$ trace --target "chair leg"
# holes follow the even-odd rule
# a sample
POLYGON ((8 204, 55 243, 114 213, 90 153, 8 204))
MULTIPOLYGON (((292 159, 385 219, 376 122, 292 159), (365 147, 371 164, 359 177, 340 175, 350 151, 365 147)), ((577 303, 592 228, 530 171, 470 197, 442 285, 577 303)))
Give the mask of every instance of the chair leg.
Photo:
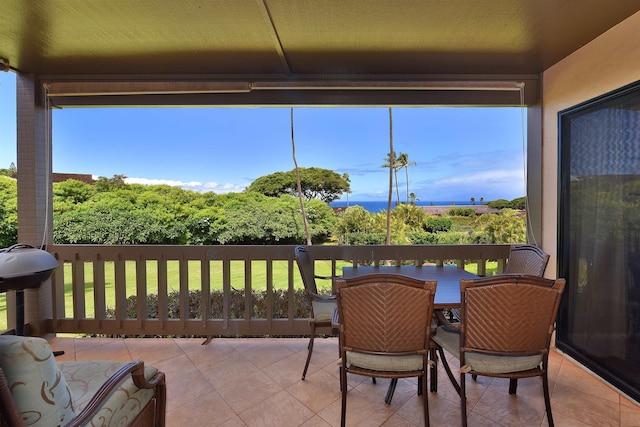
POLYGON ((457 381, 455 378, 447 361, 442 348, 441 347, 437 349, 440 354, 440 358, 447 374, 452 384, 456 390, 459 395, 461 394, 461 386, 457 381))
POLYGON ((397 383, 397 378, 392 378, 390 382, 388 390, 385 399, 385 403, 390 404, 391 404, 392 399, 394 394, 397 383))
POLYGON ((460 377, 460 387, 461 409, 461 417, 462 427, 467 427, 467 418, 466 397, 466 393, 465 374, 461 372, 460 377))
POLYGON ((435 347, 431 347, 429 352, 430 354, 431 365, 430 368, 430 392, 437 392, 438 381, 437 372, 437 367, 438 359, 437 352, 435 347))
POLYGON ((421 392, 423 400, 424 421, 424 425, 427 427, 430 425, 429 420, 428 396, 427 393, 427 371, 425 367, 423 376, 419 377, 419 385, 421 388, 421 392))
POLYGON ((509 394, 514 395, 516 394, 517 386, 518 382, 517 378, 512 378, 510 379, 509 388, 509 394))
POLYGON ((346 404, 348 387, 347 386, 347 375, 345 367, 344 362, 340 369, 340 374, 341 380, 340 378, 342 398, 341 415, 341 427, 345 427, 346 423, 346 404))
POLYGON ((311 331, 310 340, 308 346, 308 353, 305 365, 302 376, 302 380, 305 380, 306 375, 310 361, 312 353, 316 329, 315 324, 314 322, 311 322, 311 331))
POLYGON ((554 427, 554 424, 551 409, 549 391, 548 377, 547 377, 546 370, 542 377, 543 385, 543 392, 544 396, 547 419, 549 427, 554 427))

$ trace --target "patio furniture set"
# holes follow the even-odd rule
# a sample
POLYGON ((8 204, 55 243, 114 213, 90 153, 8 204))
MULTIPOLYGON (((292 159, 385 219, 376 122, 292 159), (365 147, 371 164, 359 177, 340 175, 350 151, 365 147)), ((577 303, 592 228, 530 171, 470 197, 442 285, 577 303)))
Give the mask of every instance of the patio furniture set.
MULTIPOLYGON (((429 426, 426 371, 430 371, 430 391, 437 392, 437 364, 439 358, 461 400, 462 426, 467 424, 465 376, 470 373, 474 380, 478 375, 510 379, 509 394, 516 394, 517 378, 541 376, 548 424, 553 427, 547 375, 548 354, 560 297, 564 288, 564 279, 551 280, 542 278, 549 256, 536 247, 529 245, 514 245, 504 274, 481 278, 455 266, 384 266, 343 268, 343 276, 315 276, 313 262, 304 246, 295 247, 295 255, 310 303, 310 339, 302 379, 306 376, 318 327, 332 328, 339 336, 341 407, 341 426, 346 424, 348 374, 391 379, 385 401, 390 405, 398 378, 418 377, 418 394, 423 396, 424 425, 429 426), (329 295, 319 295, 315 279, 332 280, 336 293, 329 295), (459 379, 455 377, 445 357, 445 350, 460 360, 459 379)), ((165 426, 166 394, 164 373, 140 361, 125 363, 109 361, 57 362, 46 339, 2 334, 0 338, 0 425, 15 426, 88 425, 165 426)))
POLYGON ((340 386, 342 394, 341 425, 345 426, 348 388, 347 373, 371 377, 392 379, 385 401, 389 404, 398 378, 418 377, 418 394, 423 396, 424 424, 429 425, 427 390, 427 370, 431 371, 431 392, 437 392, 437 363, 439 358, 461 401, 461 424, 467 426, 465 375, 471 374, 473 381, 479 376, 510 378, 509 393, 516 394, 518 378, 541 376, 548 425, 554 426, 549 397, 548 372, 548 355, 560 300, 565 284, 564 279, 551 280, 542 278, 549 256, 534 245, 513 245, 504 274, 486 277, 475 276, 455 266, 357 267, 343 269, 343 276, 333 277, 313 276, 313 264, 304 247, 296 247, 296 257, 311 305, 311 332, 307 359, 303 372, 304 380, 312 353, 317 326, 331 326, 339 332, 340 386), (333 279, 336 294, 328 296, 318 295, 315 279, 333 279), (445 350, 459 360, 459 379, 455 377, 445 357, 445 350))

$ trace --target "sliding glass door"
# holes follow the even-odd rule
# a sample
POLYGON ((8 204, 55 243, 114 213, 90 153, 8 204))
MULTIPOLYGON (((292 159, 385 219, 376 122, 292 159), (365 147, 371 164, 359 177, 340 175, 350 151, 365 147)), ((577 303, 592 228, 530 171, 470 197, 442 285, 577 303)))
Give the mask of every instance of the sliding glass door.
POLYGON ((640 399, 640 84, 634 84, 560 113, 560 182, 559 277, 565 277, 568 282, 558 318, 557 346, 636 399, 640 399))

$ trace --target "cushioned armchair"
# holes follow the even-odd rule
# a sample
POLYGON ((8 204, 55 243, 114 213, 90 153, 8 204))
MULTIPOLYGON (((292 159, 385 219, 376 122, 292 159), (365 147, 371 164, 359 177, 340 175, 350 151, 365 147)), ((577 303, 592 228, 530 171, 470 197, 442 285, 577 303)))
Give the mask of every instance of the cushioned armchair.
POLYGON ((91 426, 165 426, 166 395, 164 374, 153 367, 145 366, 141 360, 128 363, 111 361, 56 362, 48 342, 41 338, 5 335, 0 337, 0 425, 12 427, 91 426))

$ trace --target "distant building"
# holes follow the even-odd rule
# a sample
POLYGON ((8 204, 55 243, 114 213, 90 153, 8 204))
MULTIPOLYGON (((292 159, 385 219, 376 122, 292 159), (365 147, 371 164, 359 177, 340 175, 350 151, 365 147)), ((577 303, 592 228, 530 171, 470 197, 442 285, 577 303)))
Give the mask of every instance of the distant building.
POLYGON ((67 180, 72 179, 83 182, 87 184, 93 184, 94 182, 93 178, 91 174, 85 174, 63 173, 57 173, 53 172, 52 175, 52 182, 55 183, 63 182, 67 180))

